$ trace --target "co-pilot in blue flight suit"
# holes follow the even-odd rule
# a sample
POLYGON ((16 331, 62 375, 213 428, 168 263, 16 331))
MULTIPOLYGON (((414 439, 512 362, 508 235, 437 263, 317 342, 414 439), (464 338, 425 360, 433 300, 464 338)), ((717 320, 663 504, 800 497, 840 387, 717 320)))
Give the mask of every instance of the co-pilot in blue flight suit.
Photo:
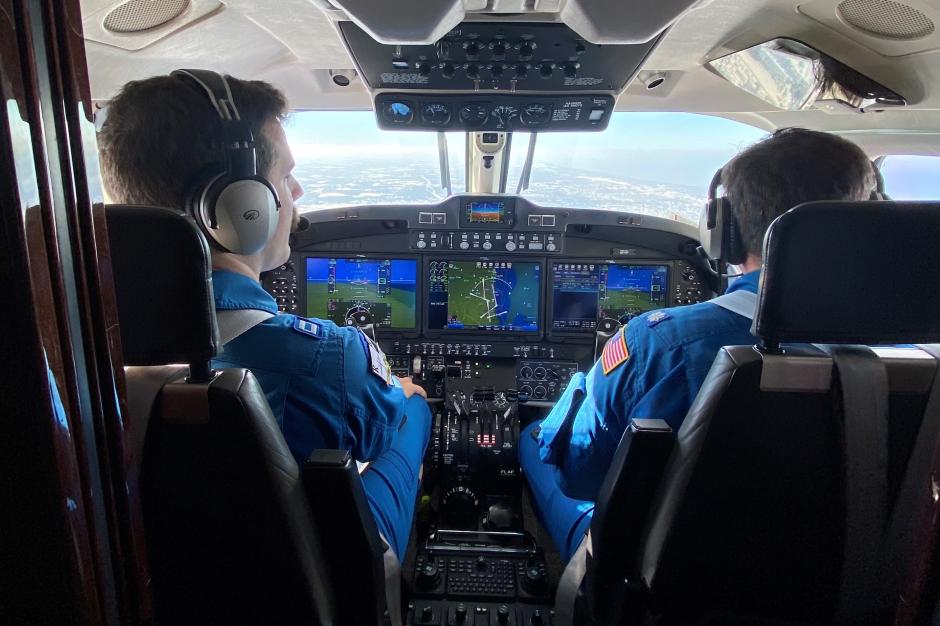
POLYGON ((237 273, 216 270, 213 277, 216 310, 258 309, 275 315, 227 343, 212 365, 219 368, 232 367, 249 368, 260 383, 294 458, 301 465, 315 448, 349 449, 356 460, 373 462, 362 475, 364 489, 379 529, 400 559, 408 543, 418 484, 418 473, 430 434, 431 415, 426 400, 416 395, 407 399, 396 377, 383 378, 373 370, 369 344, 358 329, 338 326, 329 321, 279 314, 276 303, 257 281, 237 273))
MULTIPOLYGON (((521 436, 520 459, 540 514, 562 556, 568 560, 573 555, 590 525, 597 492, 611 462, 622 435, 633 418, 662 418, 677 432, 700 388, 720 348, 726 345, 749 345, 755 341, 750 332, 751 320, 708 302, 689 306, 665 309, 644 314, 632 320, 610 340, 605 356, 595 364, 587 375, 579 374, 572 379, 563 395, 546 418, 529 426, 521 436), (580 407, 572 406, 577 389, 585 395, 580 407), (571 410, 576 410, 570 430, 562 425, 571 410), (531 434, 540 425, 538 441, 531 434)), ((759 271, 743 275, 727 290, 757 292, 759 271)))

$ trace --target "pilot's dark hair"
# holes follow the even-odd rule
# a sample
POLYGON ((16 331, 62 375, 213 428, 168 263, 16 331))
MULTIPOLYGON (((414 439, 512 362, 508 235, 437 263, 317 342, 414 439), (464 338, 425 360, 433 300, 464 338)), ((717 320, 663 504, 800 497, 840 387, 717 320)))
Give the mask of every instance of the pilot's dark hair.
MULTIPOLYGON (((112 203, 145 204, 184 209, 192 185, 212 167, 222 167, 221 121, 206 96, 181 77, 165 75, 127 83, 108 105, 98 139, 103 183, 112 203)), ((268 83, 242 80, 226 76, 242 120, 249 123, 256 147, 258 173, 266 176, 276 159, 275 146, 261 130, 268 122, 284 120, 288 105, 282 93, 268 83)))
POLYGON ((855 144, 834 134, 798 128, 781 129, 743 151, 722 169, 722 186, 735 214, 747 253, 761 257, 764 235, 771 222, 778 216, 801 203, 819 200, 867 200, 875 186, 875 175, 873 166, 867 155, 855 144))

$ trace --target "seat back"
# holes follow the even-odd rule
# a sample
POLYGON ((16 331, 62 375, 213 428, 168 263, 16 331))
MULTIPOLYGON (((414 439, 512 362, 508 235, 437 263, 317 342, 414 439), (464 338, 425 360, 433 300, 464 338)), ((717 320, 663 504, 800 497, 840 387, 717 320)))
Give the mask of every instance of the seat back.
POLYGON ((800 206, 778 219, 767 232, 757 315, 752 329, 761 345, 722 348, 676 437, 675 444, 661 474, 663 435, 646 455, 629 454, 637 434, 628 429, 600 492, 588 542, 594 557, 586 559, 583 593, 587 602, 561 608, 571 623, 632 624, 652 615, 666 623, 797 624, 890 623, 912 556, 913 524, 902 523, 909 512, 930 513, 930 458, 940 421, 940 369, 933 355, 938 347, 866 349, 863 345, 940 341, 940 292, 922 290, 940 270, 940 203, 818 202, 800 206), (880 521, 876 540, 859 546, 859 499, 850 494, 881 492, 884 502, 871 513, 880 521), (862 588, 866 575, 876 578, 875 589, 853 609, 848 592, 862 588), (878 556, 864 561, 871 572, 859 572, 858 554, 878 556), (853 441, 871 445, 862 455, 849 444, 853 441), (840 348, 810 343, 862 344, 840 348), (884 437, 878 437, 878 421, 884 420, 884 437), (861 462, 869 473, 849 469, 861 462), (638 488, 648 480, 659 489, 638 488))
POLYGON ((937 360, 918 349, 837 348, 808 343, 857 344, 940 342, 940 295, 921 296, 923 286, 940 267, 940 205, 924 203, 817 203, 799 206, 774 221, 765 240, 763 273, 753 330, 761 346, 722 348, 681 428, 650 518, 640 566, 650 612, 714 623, 891 623, 899 591, 890 573, 901 554, 886 551, 891 518, 904 482, 915 478, 906 472, 937 377, 937 360), (864 368, 841 355, 852 351, 864 361, 864 368), (870 499, 878 504, 868 515, 858 517, 870 499), (871 581, 868 592, 850 601, 867 580, 871 581))
MULTIPOLYGON (((686 617, 710 614, 719 622, 758 618, 786 623, 832 623, 836 616, 843 578, 846 502, 844 435, 837 379, 827 387, 796 381, 791 388, 762 389, 761 382, 766 370, 779 366, 772 355, 763 355, 750 347, 728 347, 721 350, 679 434, 649 526, 641 566, 642 577, 651 593, 651 611, 672 613, 686 617)), ((889 506, 893 509, 936 373, 936 362, 926 354, 912 349, 908 355, 882 356, 890 380, 887 477, 889 506)), ((808 346, 791 352, 791 357, 814 361, 820 373, 833 367, 827 354, 808 346)), ((888 607, 877 623, 888 622, 892 608, 888 607)))
POLYGON ((259 384, 245 369, 211 370, 209 363, 218 348, 208 249, 193 220, 177 211, 147 207, 110 206, 107 213, 126 370, 129 430, 134 444, 131 455, 139 476, 157 620, 165 624, 335 623, 333 595, 316 528, 300 480, 299 468, 291 455, 259 384))

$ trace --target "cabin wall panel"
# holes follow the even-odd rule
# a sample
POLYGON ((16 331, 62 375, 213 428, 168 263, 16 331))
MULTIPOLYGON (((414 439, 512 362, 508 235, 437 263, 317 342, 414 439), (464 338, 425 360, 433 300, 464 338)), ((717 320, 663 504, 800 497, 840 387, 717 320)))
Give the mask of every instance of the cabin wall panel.
POLYGON ((4 486, 2 494, 0 608, 4 623, 133 624, 152 622, 144 541, 136 484, 128 479, 129 458, 125 451, 123 366, 110 268, 107 250, 107 236, 97 164, 91 99, 83 48, 78 0, 0 0, 0 83, 6 108, 0 123, 0 243, 3 247, 0 343, 0 465, 4 486))

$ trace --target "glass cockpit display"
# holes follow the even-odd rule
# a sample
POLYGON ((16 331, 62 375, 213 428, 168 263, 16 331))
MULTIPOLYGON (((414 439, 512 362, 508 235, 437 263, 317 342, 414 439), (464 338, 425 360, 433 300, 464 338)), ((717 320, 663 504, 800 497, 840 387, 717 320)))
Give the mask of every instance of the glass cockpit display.
POLYGON ((431 260, 428 267, 428 328, 434 330, 488 330, 518 332, 537 332, 539 328, 541 264, 536 262, 461 260, 431 260))
POLYGON ((359 311, 368 311, 377 327, 411 329, 416 328, 416 293, 417 261, 410 259, 376 259, 307 257, 306 262, 306 315, 332 321, 345 326, 347 318, 359 311))
POLYGON ((664 265, 629 265, 610 263, 580 262, 576 263, 552 263, 552 305, 553 309, 552 326, 553 330, 575 330, 596 329, 599 320, 609 318, 625 323, 635 316, 647 311, 665 307, 668 282, 668 267, 664 265))

